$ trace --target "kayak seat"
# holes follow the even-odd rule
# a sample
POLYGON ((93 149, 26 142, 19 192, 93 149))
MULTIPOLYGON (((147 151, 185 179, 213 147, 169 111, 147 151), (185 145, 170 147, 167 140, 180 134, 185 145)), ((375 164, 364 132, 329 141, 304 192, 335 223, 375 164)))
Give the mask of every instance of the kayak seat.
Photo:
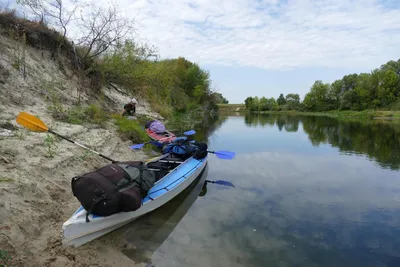
POLYGON ((149 168, 156 169, 171 169, 172 166, 166 163, 162 163, 164 162, 156 161, 158 162, 151 162, 147 164, 148 169, 149 168))
POLYGON ((156 179, 157 182, 159 180, 170 172, 172 167, 171 165, 160 162, 151 162, 153 163, 148 163, 147 166, 152 172, 154 172, 156 179))
POLYGON ((154 133, 158 135, 164 135, 162 136, 170 137, 171 136, 169 132, 155 132, 151 130, 148 130, 152 133, 154 133))
POLYGON ((184 161, 180 158, 175 158, 169 157, 162 160, 172 162, 174 161, 177 162, 182 162, 184 161))
POLYGON ((161 132, 163 133, 158 133, 156 134, 162 135, 166 137, 170 137, 170 134, 167 132, 161 132))
POLYGON ((169 170, 153 169, 150 170, 153 172, 154 172, 156 180, 156 182, 163 178, 165 176, 171 171, 169 170))

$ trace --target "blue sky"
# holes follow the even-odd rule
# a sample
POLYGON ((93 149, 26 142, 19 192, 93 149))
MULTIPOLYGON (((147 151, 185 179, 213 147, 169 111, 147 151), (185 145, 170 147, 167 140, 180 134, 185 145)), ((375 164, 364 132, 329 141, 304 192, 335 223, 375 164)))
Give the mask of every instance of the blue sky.
MULTIPOLYGON (((237 66, 222 66, 211 64, 200 64, 203 68, 208 70, 216 90, 221 93, 232 103, 242 103, 247 96, 262 96, 278 98, 280 93, 286 95, 289 93, 298 93, 302 99, 316 79, 320 79, 326 82, 331 82, 350 73, 359 72, 361 69, 353 68, 332 68, 316 67, 312 68, 302 67, 291 70, 268 70, 257 67, 237 66)), ((370 71, 367 67, 364 71, 370 71)))
MULTIPOLYGON (((316 79, 331 82, 350 73, 368 72, 389 60, 400 59, 400 0, 236 0, 135 0, 115 0, 124 16, 135 18, 137 33, 136 39, 157 46, 161 58, 170 58, 182 56, 197 63, 202 67, 210 71, 213 87, 221 93, 232 103, 241 103, 248 96, 278 97, 280 93, 299 93, 302 99, 316 79)), ((105 7, 109 0, 90 1, 105 7)))

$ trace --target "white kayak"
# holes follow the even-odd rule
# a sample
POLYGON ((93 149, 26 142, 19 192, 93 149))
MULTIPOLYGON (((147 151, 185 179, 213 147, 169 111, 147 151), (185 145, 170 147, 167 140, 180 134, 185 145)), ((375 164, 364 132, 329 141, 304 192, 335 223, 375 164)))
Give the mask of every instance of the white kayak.
POLYGON ((173 159, 168 153, 147 163, 148 167, 156 172, 160 171, 154 166, 165 165, 171 168, 169 172, 163 177, 157 181, 155 185, 150 189, 146 197, 142 199, 142 206, 137 210, 129 212, 122 212, 107 216, 88 215, 90 222, 86 222, 86 211, 81 205, 77 210, 62 226, 62 242, 64 246, 72 246, 77 247, 82 245, 108 233, 154 210, 168 202, 189 186, 202 172, 207 164, 207 157, 198 160, 191 157, 184 161, 173 159))

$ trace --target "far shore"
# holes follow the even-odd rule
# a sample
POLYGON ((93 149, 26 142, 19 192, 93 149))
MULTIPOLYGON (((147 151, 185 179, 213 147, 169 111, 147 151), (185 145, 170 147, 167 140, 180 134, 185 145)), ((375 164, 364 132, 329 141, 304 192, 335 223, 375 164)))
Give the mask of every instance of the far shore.
POLYGON ((218 106, 220 109, 220 113, 234 112, 236 108, 243 108, 239 110, 241 114, 251 113, 258 114, 273 114, 294 115, 317 116, 325 116, 337 118, 344 118, 365 119, 388 120, 400 120, 400 111, 380 110, 375 110, 353 111, 338 111, 338 110, 322 112, 305 112, 293 110, 281 111, 251 111, 243 109, 244 104, 227 104, 218 106), (232 105, 232 107, 229 106, 232 105))
POLYGON ((268 114, 274 114, 297 115, 321 116, 326 116, 338 118, 348 118, 369 119, 377 119, 396 120, 400 120, 400 111, 385 111, 375 110, 353 111, 338 111, 316 112, 307 112, 295 111, 291 110, 289 111, 265 111, 253 112, 251 113, 268 114))

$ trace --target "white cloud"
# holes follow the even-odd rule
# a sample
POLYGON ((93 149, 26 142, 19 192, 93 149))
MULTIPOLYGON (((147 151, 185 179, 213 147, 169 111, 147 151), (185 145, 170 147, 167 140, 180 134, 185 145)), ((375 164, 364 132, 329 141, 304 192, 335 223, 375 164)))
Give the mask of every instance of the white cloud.
MULTIPOLYGON (((158 47, 162 58, 182 56, 202 64, 236 64, 242 66, 251 66, 277 70, 301 67, 328 67, 373 69, 386 61, 400 57, 398 50, 400 43, 400 5, 396 1, 356 0, 287 0, 283 1, 273 0, 217 0, 178 0, 174 1, 160 0, 138 0, 134 2, 126 0, 118 1, 122 13, 136 18, 139 36, 145 41, 158 47)), ((108 1, 102 0, 95 2, 101 5, 107 5, 108 1)))
POLYGON ((345 1, 317 1, 305 0, 287 1, 283 4, 276 1, 201 1, 192 1, 170 1, 140 1, 141 8, 137 18, 142 26, 139 30, 140 36, 159 47, 162 57, 170 57, 185 56, 192 60, 205 64, 230 64, 234 62, 240 65, 254 66, 269 69, 283 69, 301 67, 367 67, 374 68, 386 60, 395 59, 399 56, 397 48, 400 43, 400 19, 400 8, 390 10, 376 1, 345 1))

